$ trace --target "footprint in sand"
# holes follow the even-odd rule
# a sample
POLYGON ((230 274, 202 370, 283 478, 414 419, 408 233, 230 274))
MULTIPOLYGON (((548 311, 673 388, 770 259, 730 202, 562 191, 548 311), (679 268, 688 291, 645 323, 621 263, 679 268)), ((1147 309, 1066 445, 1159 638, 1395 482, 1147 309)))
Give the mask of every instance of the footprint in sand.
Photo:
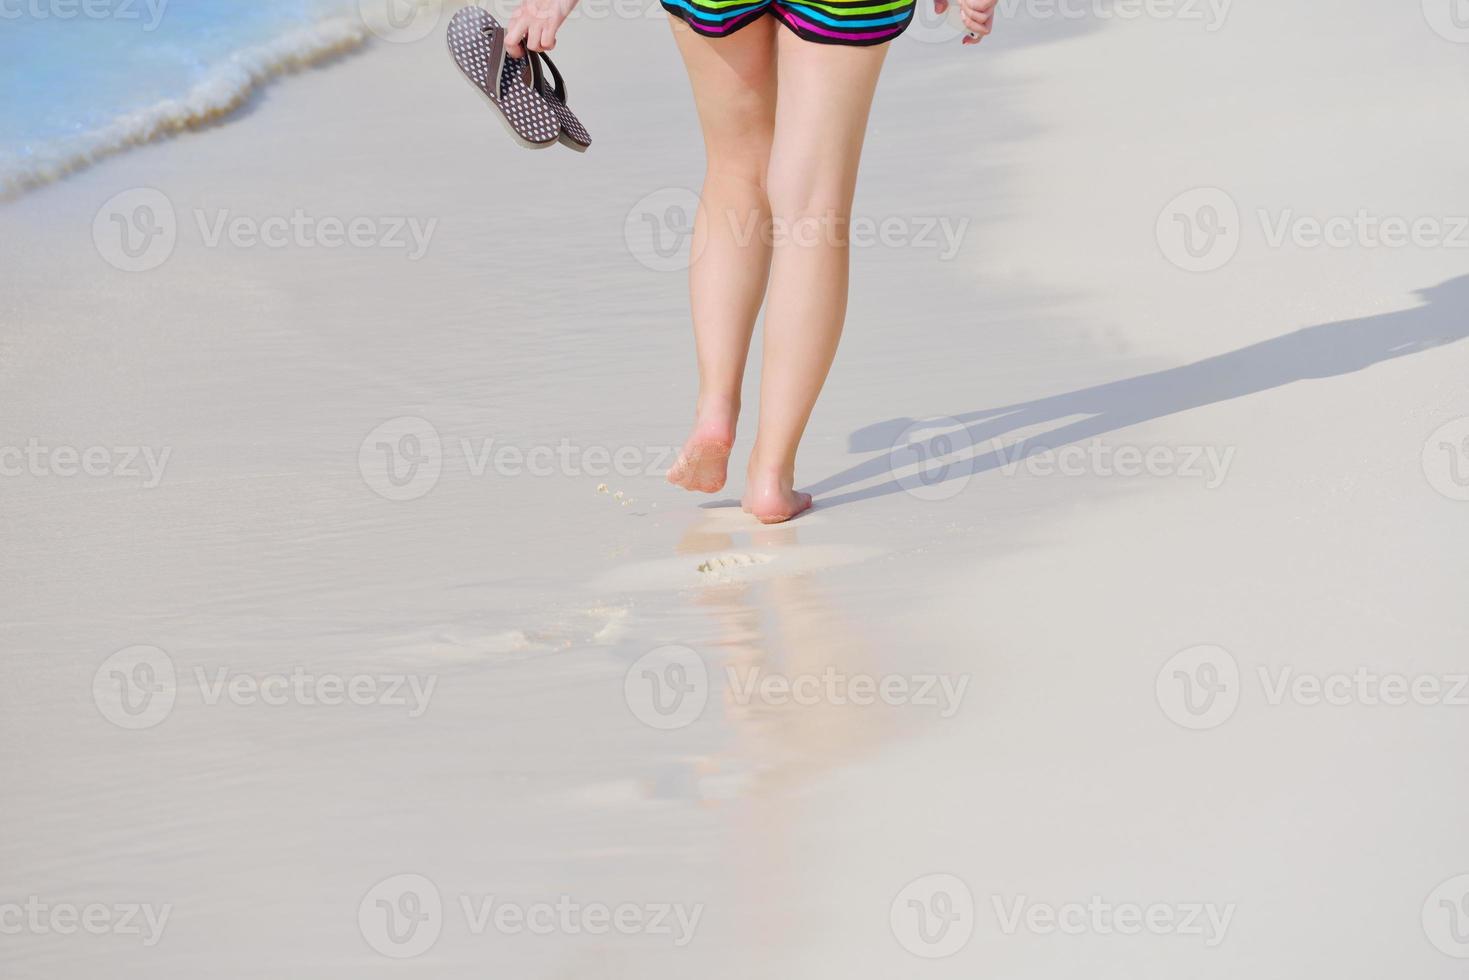
POLYGON ((752 552, 721 552, 631 563, 610 570, 593 581, 593 588, 611 591, 662 591, 718 585, 738 581, 755 581, 784 575, 809 573, 825 568, 868 560, 882 553, 877 549, 850 546, 819 545, 780 549, 776 553, 752 552))
POLYGON ((768 563, 774 560, 774 556, 762 554, 738 553, 729 553, 709 557, 698 564, 697 570, 701 575, 717 577, 723 580, 732 580, 734 572, 740 569, 768 563))

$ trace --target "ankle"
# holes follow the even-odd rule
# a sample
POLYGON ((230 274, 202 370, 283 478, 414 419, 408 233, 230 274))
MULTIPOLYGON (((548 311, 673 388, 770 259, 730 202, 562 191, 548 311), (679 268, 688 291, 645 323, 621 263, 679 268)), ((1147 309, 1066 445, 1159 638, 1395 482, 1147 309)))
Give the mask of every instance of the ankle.
POLYGON ((747 470, 747 479, 751 486, 767 489, 790 490, 794 485, 794 460, 763 458, 757 446, 749 460, 747 470))
POLYGON ((701 431, 723 434, 732 438, 738 420, 740 405, 738 400, 725 397, 720 398, 700 396, 696 405, 696 428, 701 431))

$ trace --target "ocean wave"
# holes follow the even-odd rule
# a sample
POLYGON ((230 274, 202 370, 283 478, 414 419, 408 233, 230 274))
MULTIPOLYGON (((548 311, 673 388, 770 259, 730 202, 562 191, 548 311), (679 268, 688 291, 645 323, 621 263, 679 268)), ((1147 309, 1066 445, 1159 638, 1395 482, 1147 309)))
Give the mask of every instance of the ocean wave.
POLYGON ((335 17, 283 34, 267 42, 239 50, 215 66, 183 96, 162 100, 144 109, 128 112, 98 129, 34 147, 24 155, 0 153, 0 200, 10 199, 26 191, 54 181, 126 149, 212 124, 243 106, 259 88, 271 80, 332 59, 361 47, 372 35, 359 18, 335 17))

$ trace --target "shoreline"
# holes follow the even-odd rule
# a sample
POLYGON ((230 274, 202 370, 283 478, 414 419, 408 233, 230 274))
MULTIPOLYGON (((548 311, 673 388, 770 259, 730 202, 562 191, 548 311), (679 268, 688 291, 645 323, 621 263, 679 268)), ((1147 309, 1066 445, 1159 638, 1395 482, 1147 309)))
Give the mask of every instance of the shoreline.
POLYGON ((308 28, 291 29, 269 42, 241 49, 219 63, 185 93, 124 114, 107 125, 78 136, 42 144, 32 159, 15 155, 12 164, 0 157, 0 205, 17 199, 28 192, 61 180, 130 149, 225 123, 257 97, 267 85, 312 68, 323 67, 362 49, 372 37, 367 24, 349 18, 333 15, 308 28))

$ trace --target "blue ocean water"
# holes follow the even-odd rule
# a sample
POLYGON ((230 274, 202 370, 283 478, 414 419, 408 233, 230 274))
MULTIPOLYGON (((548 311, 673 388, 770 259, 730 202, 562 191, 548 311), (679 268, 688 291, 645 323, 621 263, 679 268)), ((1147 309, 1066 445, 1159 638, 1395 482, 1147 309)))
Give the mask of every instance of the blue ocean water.
POLYGON ((0 4, 0 79, 7 97, 0 101, 0 192, 55 177, 95 157, 188 125, 225 110, 248 94, 248 89, 293 60, 310 61, 313 51, 344 47, 351 32, 361 29, 352 0, 3 0, 0 4), (322 32, 334 17, 334 31, 322 32))

